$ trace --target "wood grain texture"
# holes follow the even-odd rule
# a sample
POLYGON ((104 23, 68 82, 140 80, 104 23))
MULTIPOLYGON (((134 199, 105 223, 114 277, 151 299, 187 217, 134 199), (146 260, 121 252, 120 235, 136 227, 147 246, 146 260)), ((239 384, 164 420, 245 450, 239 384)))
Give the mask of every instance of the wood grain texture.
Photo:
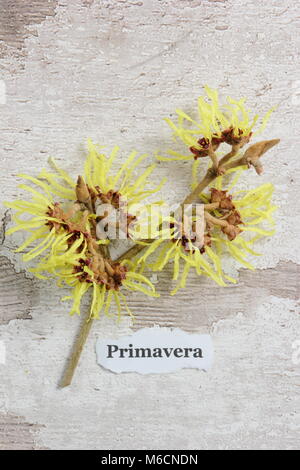
POLYGON ((148 301, 146 305, 143 298, 131 295, 130 304, 135 316, 134 328, 138 329, 147 326, 151 327, 155 324, 172 327, 178 327, 191 332, 198 328, 210 330, 214 324, 223 319, 234 317, 241 311, 250 316, 254 315, 258 308, 265 298, 271 296, 295 300, 299 299, 299 265, 292 263, 286 263, 280 262, 275 269, 268 269, 257 271, 241 270, 237 284, 223 288, 216 287, 213 281, 190 274, 186 288, 179 294, 180 300, 175 296, 170 300, 169 292, 176 284, 172 282, 172 271, 171 266, 166 270, 158 275, 158 283, 157 288, 161 295, 159 299, 148 301))
MULTIPOLYGON (((174 116, 174 109, 180 108, 195 115, 195 104, 203 83, 219 88, 222 96, 248 96, 248 105, 261 114, 277 103, 279 108, 261 139, 281 138, 281 143, 266 156, 265 174, 260 178, 252 171, 238 185, 242 189, 273 180, 276 187, 274 201, 278 207, 276 236, 259 242, 257 249, 262 255, 254 260, 257 272, 239 270, 235 263, 225 261, 228 272, 238 278, 238 284, 224 289, 217 288, 208 280, 190 276, 187 288, 174 297, 168 295, 171 285, 171 268, 157 277, 160 298, 149 301, 139 294, 128 296, 129 304, 136 316, 134 326, 126 317, 119 326, 105 317, 94 324, 71 388, 59 390, 57 386, 79 326, 79 319, 67 317, 68 305, 59 301, 68 291, 58 292, 53 283, 32 280, 14 249, 23 239, 22 233, 5 238, 5 227, 11 226, 10 213, 0 207, 0 340, 6 345, 7 364, 0 364, 0 448, 99 449, 139 448, 220 449, 295 449, 299 448, 299 365, 293 358, 293 346, 299 338, 299 275, 300 253, 298 232, 300 228, 298 134, 299 111, 298 48, 296 44, 299 8, 294 0, 259 2, 252 0, 138 0, 2 1, 0 24, 0 79, 6 83, 6 105, 1 105, 0 200, 13 200, 25 195, 17 186, 19 173, 37 174, 51 155, 75 177, 81 170, 88 136, 110 148, 117 143, 122 146, 121 161, 134 147, 141 152, 165 154, 167 149, 184 150, 172 137, 162 118, 174 116), (187 370, 170 375, 141 377, 136 374, 114 375, 96 366, 94 346, 98 335, 113 337, 152 324, 181 327, 188 331, 210 332, 215 348, 215 365, 208 374, 187 370)), ((180 202, 189 191, 190 162, 158 164, 154 179, 168 176, 170 185, 158 195, 171 202, 180 202)))
POLYGON ((57 0, 1 0, 0 3, 1 14, 0 19, 0 57, 10 53, 14 55, 20 56, 24 55, 24 40, 31 35, 37 35, 37 32, 34 26, 42 23, 47 16, 53 16, 55 13, 55 9, 57 4, 57 0))
POLYGON ((43 450, 35 443, 35 435, 41 427, 34 424, 28 423, 21 417, 16 416, 7 414, 5 415, 0 412, 0 450, 43 450))

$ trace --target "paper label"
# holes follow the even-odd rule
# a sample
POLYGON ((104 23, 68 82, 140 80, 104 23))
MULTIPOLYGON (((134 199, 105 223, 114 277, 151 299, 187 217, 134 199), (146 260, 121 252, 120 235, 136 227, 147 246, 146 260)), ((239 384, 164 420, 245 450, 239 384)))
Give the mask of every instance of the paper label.
POLYGON ((192 368, 208 371, 212 365, 213 357, 213 345, 210 335, 190 334, 179 329, 173 329, 156 327, 142 329, 128 336, 124 336, 117 339, 98 339, 96 345, 97 361, 99 365, 116 373, 129 372, 136 372, 142 374, 163 373, 167 373, 186 368, 192 368))

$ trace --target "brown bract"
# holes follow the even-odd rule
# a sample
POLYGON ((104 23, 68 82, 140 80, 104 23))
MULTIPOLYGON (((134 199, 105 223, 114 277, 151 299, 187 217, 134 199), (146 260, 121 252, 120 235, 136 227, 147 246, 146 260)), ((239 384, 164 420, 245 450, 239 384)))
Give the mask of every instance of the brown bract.
POLYGON ((203 254, 205 250, 205 246, 211 246, 211 235, 207 232, 203 232, 203 227, 199 227, 196 222, 191 219, 190 217, 184 216, 184 222, 178 222, 170 224, 170 228, 174 230, 174 238, 172 238, 172 242, 175 243, 179 241, 185 252, 190 253, 190 252, 194 253, 198 249, 203 254))
POLYGON ((79 274, 78 278, 81 282, 96 283, 100 285, 105 285, 107 290, 119 290, 122 285, 123 281, 126 279, 127 267, 122 265, 119 263, 101 259, 99 255, 96 255, 88 252, 86 253, 87 259, 81 259, 79 265, 74 268, 74 273, 79 274), (85 269, 86 266, 93 274, 93 275, 85 269))
MULTIPOLYGON (((76 188, 76 194, 78 202, 83 203, 92 214, 97 214, 97 206, 106 205, 101 215, 97 215, 97 222, 102 221, 108 217, 112 209, 119 211, 119 215, 118 219, 120 219, 123 225, 125 220, 126 227, 121 227, 126 233, 127 237, 129 237, 129 227, 136 219, 136 217, 128 213, 127 208, 127 202, 120 192, 112 189, 107 192, 102 192, 101 188, 97 185, 94 190, 86 184, 82 176, 78 176, 76 188)), ((96 223, 94 218, 92 224, 93 235, 96 235, 96 223)), ((108 227, 104 220, 103 229, 104 231, 108 231, 108 227)))
POLYGON ((221 209, 231 210, 235 208, 232 202, 232 196, 227 194, 227 191, 218 190, 214 188, 211 188, 211 198, 210 202, 213 203, 218 203, 219 205, 218 207, 221 209))
POLYGON ((237 129, 237 134, 239 135, 236 135, 235 128, 231 127, 227 129, 222 131, 222 142, 224 142, 230 145, 234 145, 239 144, 240 146, 241 147, 250 141, 251 138, 253 133, 251 132, 248 134, 244 134, 242 130, 241 129, 237 129))
POLYGON ((50 226, 51 228, 54 227, 57 233, 62 227, 67 233, 74 233, 78 232, 87 233, 87 225, 89 213, 86 209, 81 207, 81 205, 75 202, 70 207, 67 211, 62 208, 60 203, 54 203, 53 207, 48 206, 48 210, 46 213, 49 217, 57 219, 56 221, 49 220, 46 225, 50 226), (76 218, 76 220, 73 219, 76 218))
POLYGON ((217 135, 212 137, 211 142, 209 139, 202 137, 204 138, 199 139, 197 143, 200 147, 201 148, 191 147, 190 146, 190 151, 193 153, 195 161, 199 158, 201 158, 209 156, 210 152, 213 151, 213 152, 217 150, 219 146, 223 141, 222 137, 218 137, 217 135))
POLYGON ((106 205, 106 209, 101 212, 101 216, 97 214, 97 222, 102 221, 102 227, 104 231, 108 231, 109 220, 105 221, 105 220, 113 209, 116 216, 116 228, 121 230, 126 233, 126 236, 129 237, 129 228, 132 223, 136 221, 136 216, 132 215, 128 213, 127 200, 117 191, 111 190, 106 193, 101 192, 100 188, 96 187, 97 192, 95 202, 94 204, 98 207, 102 205, 106 205))
POLYGON ((268 140, 262 141, 252 145, 252 146, 247 149, 243 157, 245 162, 250 168, 251 164, 255 169, 257 173, 257 174, 261 174, 263 171, 263 167, 260 160, 260 157, 270 149, 274 146, 278 144, 280 140, 278 139, 274 139, 272 140, 268 140))
POLYGON ((205 253, 206 246, 211 246, 212 242, 212 234, 211 233, 214 227, 219 227, 227 236, 230 241, 234 240, 243 230, 238 226, 244 223, 232 200, 232 196, 227 191, 211 188, 211 195, 209 203, 204 205, 204 214, 205 222, 204 233, 197 233, 197 228, 196 223, 191 221, 186 216, 183 218, 184 222, 182 223, 179 222, 171 224, 171 228, 174 228, 176 236, 174 236, 173 242, 177 242, 179 239, 182 246, 185 251, 194 253, 197 248, 201 254, 205 253))
POLYGON ((193 153, 195 161, 196 159, 205 157, 210 156, 211 153, 216 151, 221 143, 226 143, 234 147, 238 146, 239 149, 249 142, 251 138, 253 133, 249 131, 249 134, 244 134, 242 130, 240 129, 237 130, 238 135, 236 135, 235 129, 232 127, 222 131, 220 135, 214 134, 211 139, 203 137, 196 141, 200 148, 192 146, 189 150, 193 153))
POLYGON ((96 240, 91 237, 88 241, 88 249, 85 255, 86 259, 85 264, 93 274, 89 273, 83 272, 85 276, 84 280, 87 282, 95 282, 99 284, 105 285, 107 290, 119 290, 120 286, 122 285, 122 281, 126 279, 127 268, 119 263, 118 262, 114 262, 109 258, 105 258, 99 250, 99 246, 96 240))
POLYGON ((206 219, 208 227, 219 226, 224 234, 226 234, 230 241, 234 240, 243 230, 238 226, 243 223, 242 219, 240 214, 235 207, 232 201, 232 196, 227 193, 227 191, 219 190, 211 187, 211 198, 210 203, 219 203, 218 210, 219 217, 206 212, 206 219))
POLYGON ((93 225, 89 220, 90 212, 84 207, 82 208, 83 201, 81 204, 75 202, 66 212, 59 203, 55 203, 53 208, 49 207, 47 214, 49 217, 57 219, 57 221, 48 221, 47 225, 54 227, 57 232, 63 230, 71 236, 67 239, 68 246, 72 246, 74 242, 82 236, 83 240, 81 244, 77 249, 77 253, 81 253, 86 248, 83 256, 78 265, 74 267, 74 274, 76 274, 79 281, 84 282, 95 282, 99 284, 105 285, 107 290, 118 290, 122 284, 123 280, 126 279, 127 268, 119 263, 113 261, 108 257, 104 256, 100 246, 98 244, 94 234, 93 225))

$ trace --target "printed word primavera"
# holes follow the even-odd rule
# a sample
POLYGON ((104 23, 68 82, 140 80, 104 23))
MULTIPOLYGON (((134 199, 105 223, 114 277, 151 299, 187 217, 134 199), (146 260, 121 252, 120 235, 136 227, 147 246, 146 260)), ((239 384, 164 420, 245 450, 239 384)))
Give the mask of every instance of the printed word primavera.
POLYGON ((129 344, 127 348, 120 348, 119 346, 112 344, 107 344, 107 358, 124 358, 128 359, 145 358, 184 358, 182 357, 188 358, 192 357, 197 358, 203 358, 202 348, 189 348, 185 347, 181 348, 172 348, 168 347, 164 348, 159 347, 151 348, 148 347, 144 348, 142 347, 134 348, 132 344, 129 344))

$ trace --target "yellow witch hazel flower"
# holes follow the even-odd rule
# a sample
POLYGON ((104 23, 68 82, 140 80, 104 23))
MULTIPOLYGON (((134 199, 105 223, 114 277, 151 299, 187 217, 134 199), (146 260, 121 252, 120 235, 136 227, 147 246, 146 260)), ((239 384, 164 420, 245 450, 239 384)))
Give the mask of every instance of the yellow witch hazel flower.
POLYGON ((237 180, 237 175, 232 184, 227 190, 223 190, 223 176, 217 177, 214 187, 210 189, 210 194, 202 194, 203 210, 197 221, 197 216, 193 215, 176 218, 172 217, 166 218, 170 227, 169 231, 165 229, 167 235, 153 242, 148 248, 139 261, 145 263, 151 254, 156 255, 156 261, 150 265, 153 270, 160 271, 164 269, 168 263, 173 263, 173 279, 178 281, 177 285, 171 294, 175 294, 179 288, 185 287, 189 270, 194 269, 198 275, 203 275, 209 277, 221 286, 226 286, 226 280, 235 283, 236 280, 225 274, 222 267, 222 257, 227 252, 242 265, 253 271, 254 267, 245 258, 250 254, 259 256, 253 249, 253 244, 261 237, 272 235, 275 232, 258 226, 263 223, 274 224, 272 214, 276 208, 270 201, 274 190, 273 185, 268 183, 249 191, 240 191, 231 194, 227 193, 234 185, 237 180), (250 239, 244 236, 247 232, 255 234, 250 239))
MULTIPOLYGON (((179 138, 183 143, 189 147, 191 154, 187 156, 169 149, 168 152, 173 160, 186 160, 209 156, 218 149, 219 145, 224 142, 230 145, 238 145, 239 148, 248 143, 253 134, 253 129, 260 117, 257 115, 250 119, 250 112, 246 107, 245 103, 246 99, 235 100, 229 97, 227 99, 227 104, 220 106, 218 92, 206 86, 204 87, 208 100, 201 96, 198 99, 198 105, 199 121, 197 121, 178 108, 176 111, 178 118, 177 124, 168 118, 165 119, 173 131, 175 137, 179 138)), ((262 132, 266 125, 274 107, 264 115, 261 121, 261 125, 256 133, 262 132)), ((171 158, 165 157, 157 157, 161 160, 168 160, 171 158)))
MULTIPOLYGON (((58 168, 53 160, 51 162, 57 172, 53 174, 43 169, 39 176, 47 181, 52 194, 73 201, 79 198, 80 202, 85 203, 87 208, 95 212, 97 239, 123 239, 130 238, 134 240, 142 237, 143 231, 149 212, 154 211, 155 206, 161 205, 162 201, 147 203, 147 198, 158 192, 166 182, 165 178, 153 189, 146 188, 148 180, 157 164, 150 165, 140 176, 136 177, 134 171, 148 158, 147 153, 139 156, 136 151, 132 152, 116 174, 111 174, 119 149, 118 145, 114 147, 109 157, 102 152, 103 147, 94 145, 92 141, 88 139, 88 155, 84 167, 84 178, 80 176, 76 184, 65 172, 58 168), (69 188, 62 187, 57 181, 58 174, 64 181, 69 188)), ((152 234, 147 231, 146 238, 152 234)))
MULTIPOLYGON (((114 211, 121 211, 125 223, 122 227, 125 238, 135 234, 134 224, 138 224, 137 215, 127 213, 142 201, 147 209, 146 198, 159 190, 162 183, 153 190, 146 189, 148 178, 154 169, 154 165, 149 166, 140 177, 136 177, 133 172, 147 156, 137 157, 136 151, 132 153, 114 177, 110 175, 111 166, 119 149, 115 146, 109 158, 99 152, 90 140, 88 144, 89 152, 85 166, 85 178, 79 176, 76 184, 66 172, 52 163, 55 169, 54 173, 43 170, 38 178, 25 175, 19 175, 33 184, 36 188, 26 185, 19 186, 32 194, 32 201, 20 200, 5 204, 16 211, 13 218, 17 225, 9 230, 7 235, 23 229, 30 235, 16 251, 21 252, 28 250, 23 256, 24 261, 38 260, 36 266, 29 269, 39 278, 57 277, 60 285, 66 284, 73 288, 72 295, 66 298, 73 299, 73 306, 70 313, 80 313, 80 304, 85 292, 92 290, 91 317, 97 318, 102 310, 108 315, 113 302, 120 317, 123 304, 126 311, 130 314, 125 295, 121 292, 122 288, 133 291, 140 291, 152 297, 158 296, 153 285, 142 273, 141 267, 127 259, 120 262, 111 260, 107 247, 109 240, 106 235, 110 221, 108 217, 114 211), (59 196, 59 203, 53 200, 59 196)), ((119 230, 121 224, 119 218, 116 225, 119 230)))
MULTIPOLYGON (((148 219, 148 213, 153 213, 154 207, 164 203, 161 201, 146 203, 146 199, 159 191, 165 183, 167 179, 163 179, 154 189, 146 189, 148 180, 156 166, 155 163, 149 166, 139 177, 135 177, 134 172, 139 165, 149 157, 145 154, 138 157, 134 150, 116 174, 111 175, 111 169, 115 160, 119 147, 114 148, 108 159, 91 141, 88 141, 89 154, 85 164, 85 179, 92 197, 95 201, 97 215, 101 218, 104 212, 106 216, 104 221, 98 225, 99 238, 105 235, 107 221, 114 218, 115 215, 114 210, 119 211, 119 217, 117 223, 122 226, 118 232, 118 239, 125 238, 138 239, 142 237, 143 230, 143 226, 148 219), (126 208, 126 216, 122 217, 124 214, 126 208), (107 217, 107 210, 109 213, 107 217)), ((148 226, 146 222, 146 235, 150 237, 151 233, 148 233, 148 226)))

